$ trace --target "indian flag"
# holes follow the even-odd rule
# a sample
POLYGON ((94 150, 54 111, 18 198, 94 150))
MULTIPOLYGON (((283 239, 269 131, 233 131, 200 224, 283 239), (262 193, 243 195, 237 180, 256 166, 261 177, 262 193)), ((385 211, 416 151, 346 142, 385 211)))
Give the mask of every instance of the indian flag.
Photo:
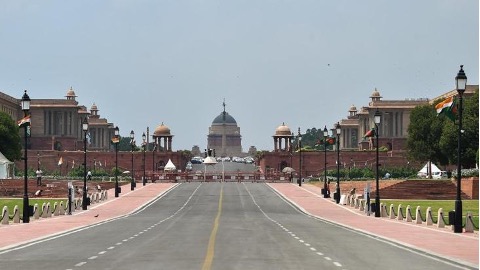
POLYGON ((31 121, 31 119, 30 115, 28 115, 26 116, 20 120, 18 121, 17 122, 18 126, 21 127, 25 125, 30 125, 31 121))
POLYGON ((373 137, 374 137, 375 133, 375 129, 371 128, 373 129, 371 129, 365 133, 364 138, 373 137))
POLYGON ((453 121, 455 120, 456 108, 455 103, 455 98, 452 96, 439 103, 435 106, 435 108, 437 112, 437 116, 441 114, 443 114, 449 118, 453 121))
POLYGON ((115 144, 120 142, 120 140, 118 136, 114 136, 111 140, 112 143, 115 144))

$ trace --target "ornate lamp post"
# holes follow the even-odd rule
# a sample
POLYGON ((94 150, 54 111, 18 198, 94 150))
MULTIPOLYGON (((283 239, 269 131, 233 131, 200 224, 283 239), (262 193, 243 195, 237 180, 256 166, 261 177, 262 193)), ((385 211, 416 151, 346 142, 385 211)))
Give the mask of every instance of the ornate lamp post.
POLYGON ((375 131, 376 143, 375 141, 376 147, 376 185, 375 206, 376 204, 375 211, 375 217, 380 217, 380 205, 379 184, 379 125, 381 121, 381 114, 377 109, 374 115, 375 131))
POLYGON ((455 209, 454 232, 459 233, 463 232, 462 219, 462 212, 461 189, 461 146, 463 111, 463 95, 465 91, 467 82, 467 77, 464 72, 462 64, 458 73, 455 78, 456 82, 456 89, 458 94, 459 106, 458 137, 457 160, 457 184, 455 205, 455 209))
POLYGON ((135 143, 134 145, 134 133, 133 129, 130 133, 131 152, 131 190, 134 190, 135 186, 134 171, 134 159, 133 155, 135 143))
POLYGON ((146 153, 146 136, 144 132, 142 136, 143 144, 142 142, 143 152, 143 186, 147 185, 146 184, 146 173, 145 169, 146 153))
POLYGON ((87 176, 87 167, 86 169, 87 160, 86 156, 87 150, 87 140, 88 126, 88 122, 87 117, 85 117, 82 123, 82 129, 84 133, 84 160, 83 164, 84 170, 84 177, 82 203, 82 208, 83 210, 87 210, 87 186, 86 182, 87 176))
POLYGON ((299 155, 299 177, 298 182, 297 180, 299 186, 303 185, 302 184, 302 144, 301 142, 302 136, 300 132, 300 128, 298 128, 298 137, 299 155))
MULTIPOLYGON (((28 184, 27 152, 28 140, 28 132, 27 130, 30 122, 21 123, 24 125, 24 137, 25 141, 24 148, 24 184, 23 205, 23 223, 29 223, 29 209, 28 184)), ((24 119, 26 119, 29 114, 30 104, 31 100, 28 95, 26 89, 21 100, 21 107, 24 114, 24 119)))
POLYGON ((155 172, 155 154, 157 145, 155 141, 153 142, 152 157, 152 182, 154 182, 155 172))
POLYGON ((115 197, 119 197, 118 176, 118 146, 120 138, 119 137, 119 129, 117 125, 114 130, 114 136, 115 154, 115 197))
POLYGON ((328 194, 327 177, 327 146, 328 130, 325 125, 323 132, 324 141, 323 139, 324 153, 324 194, 324 198, 329 198, 330 196, 329 192, 328 194))
POLYGON ((339 203, 340 199, 340 184, 339 180, 340 176, 340 161, 339 157, 340 149, 340 141, 341 127, 339 123, 340 122, 337 122, 336 127, 336 132, 337 140, 336 144, 337 158, 337 176, 336 195, 335 200, 337 204, 339 203))

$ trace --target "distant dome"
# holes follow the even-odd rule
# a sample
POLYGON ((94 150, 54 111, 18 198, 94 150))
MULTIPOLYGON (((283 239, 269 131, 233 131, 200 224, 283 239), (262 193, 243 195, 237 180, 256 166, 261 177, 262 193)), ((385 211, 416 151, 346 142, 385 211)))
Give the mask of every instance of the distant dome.
POLYGON ((276 128, 275 132, 275 136, 291 136, 292 133, 291 132, 290 128, 283 123, 281 123, 283 124, 276 128))
POLYGON ((93 111, 98 111, 98 108, 96 104, 94 102, 93 105, 92 105, 90 110, 93 111))
POLYGON ((70 87, 70 88, 67 92, 65 97, 68 99, 75 99, 75 97, 77 97, 74 90, 73 91, 73 87, 70 87))
POLYGON ((352 111, 357 111, 357 108, 353 105, 352 105, 349 110, 349 111, 354 112, 352 111))
POLYGON ((372 93, 370 97, 371 98, 381 98, 381 96, 378 90, 375 88, 375 89, 372 93))
POLYGON ((212 125, 223 125, 224 123, 228 125, 237 125, 237 123, 235 119, 230 115, 229 116, 228 112, 222 112, 213 120, 212 125), (225 115, 225 122, 224 119, 224 113, 225 115))
POLYGON ((158 137, 159 136, 171 135, 171 131, 170 128, 162 123, 162 124, 158 126, 155 130, 153 135, 158 137))

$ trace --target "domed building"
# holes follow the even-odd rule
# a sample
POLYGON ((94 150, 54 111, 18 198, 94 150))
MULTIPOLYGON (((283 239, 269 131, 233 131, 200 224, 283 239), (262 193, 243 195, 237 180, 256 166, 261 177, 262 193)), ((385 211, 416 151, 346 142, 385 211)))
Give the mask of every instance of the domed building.
POLYGON ((274 141, 274 150, 275 152, 282 151, 290 151, 292 150, 291 146, 294 135, 292 133, 289 127, 284 124, 286 123, 281 123, 283 124, 278 127, 277 127, 275 131, 275 135, 273 135, 274 141), (281 143, 284 142, 283 144, 281 143))
POLYGON ((223 104, 224 110, 213 120, 212 124, 209 129, 209 133, 207 139, 207 149, 215 149, 216 155, 221 157, 232 156, 241 156, 242 152, 240 129, 237 125, 236 121, 225 109, 225 101, 223 104))
POLYGON ((173 136, 169 127, 167 126, 162 122, 162 124, 155 128, 153 135, 154 142, 157 146, 156 150, 158 151, 165 152, 171 152, 172 150, 172 140, 173 136))

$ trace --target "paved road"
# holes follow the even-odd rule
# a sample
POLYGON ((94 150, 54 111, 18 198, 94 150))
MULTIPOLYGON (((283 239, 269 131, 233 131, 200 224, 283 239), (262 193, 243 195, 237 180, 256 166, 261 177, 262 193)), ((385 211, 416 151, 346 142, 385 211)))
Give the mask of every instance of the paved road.
MULTIPOLYGON (((128 215, 111 219, 37 241, 0 251, 0 268, 13 266, 17 269, 203 269, 407 269, 455 269, 462 266, 453 262, 386 241, 355 230, 304 214, 289 202, 281 197, 269 185, 254 183, 185 183, 176 186, 151 202, 128 215)), ((135 199, 135 191, 119 199, 135 199)), ((91 208, 90 215, 98 212, 91 208)))

